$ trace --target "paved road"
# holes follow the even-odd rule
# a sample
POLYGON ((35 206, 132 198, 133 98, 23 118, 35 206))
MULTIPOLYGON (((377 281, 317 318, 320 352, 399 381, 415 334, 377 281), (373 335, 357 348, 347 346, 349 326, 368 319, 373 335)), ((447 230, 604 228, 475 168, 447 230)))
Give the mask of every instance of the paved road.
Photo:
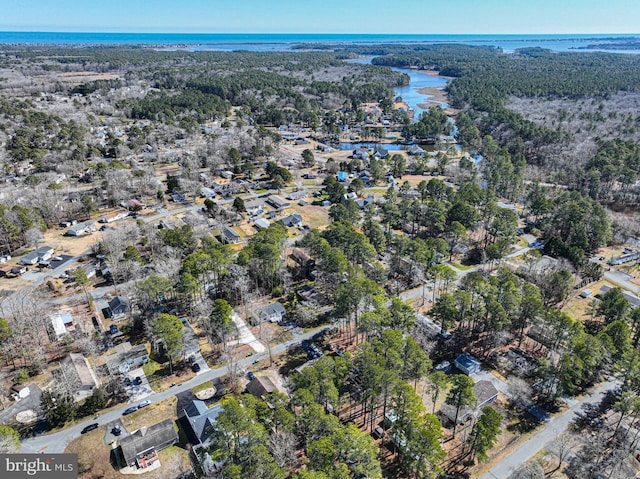
POLYGON ((0 303, 0 311, 4 317, 8 316, 15 311, 22 311, 21 307, 31 292, 51 278, 56 277, 63 273, 67 269, 72 269, 72 265, 78 261, 82 257, 91 253, 91 250, 86 250, 43 274, 31 284, 27 285, 3 299, 0 303))
POLYGON ((478 479, 506 479, 522 464, 528 460, 549 444, 560 434, 564 432, 582 409, 582 405, 587 404, 597 403, 601 401, 607 391, 614 389, 620 384, 618 380, 609 380, 598 387, 593 393, 581 400, 575 402, 569 409, 559 416, 550 420, 545 427, 513 451, 490 470, 478 479))
MULTIPOLYGON (((413 299, 424 296, 425 300, 433 300, 433 285, 426 285, 426 289, 424 291, 425 286, 420 286, 416 288, 399 293, 400 299, 406 302, 413 299)), ((442 262, 456 273, 456 279, 451 283, 454 285, 458 285, 462 278, 471 273, 482 269, 486 267, 486 264, 478 264, 464 270, 458 268, 448 262, 442 262)), ((534 248, 528 247, 522 247, 505 256, 505 259, 513 258, 524 254, 534 248)), ((537 239, 529 235, 525 235, 529 239, 533 239, 534 242, 537 239)))
MULTIPOLYGON (((119 408, 100 415, 98 419, 91 418, 54 434, 38 436, 34 438, 29 438, 22 441, 22 453, 62 453, 70 442, 80 436, 80 431, 89 424, 97 422, 102 426, 121 418, 123 410, 131 405, 124 405, 119 408)), ((207 381, 211 381, 228 373, 227 367, 219 367, 202 373, 182 384, 151 395, 146 398, 152 403, 156 403, 195 387, 207 381)), ((321 330, 316 330, 300 335, 293 339, 272 348, 272 354, 277 354, 299 344, 302 340, 309 339, 321 330)), ((268 358, 268 353, 264 352, 240 359, 238 363, 240 368, 248 368, 254 361, 268 358)), ((322 329, 331 329, 332 325, 322 329)))

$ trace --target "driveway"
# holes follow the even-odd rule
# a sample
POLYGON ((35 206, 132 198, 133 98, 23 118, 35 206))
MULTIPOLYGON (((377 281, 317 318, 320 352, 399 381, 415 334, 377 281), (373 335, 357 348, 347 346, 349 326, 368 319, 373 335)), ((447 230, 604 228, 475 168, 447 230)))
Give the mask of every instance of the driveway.
POLYGON ((117 420, 110 421, 105 424, 105 428, 104 445, 110 445, 119 440, 129 435, 121 418, 115 419, 117 420), (115 426, 120 426, 121 434, 117 436, 113 434, 113 430, 115 426))
POLYGON ((147 397, 154 392, 151 387, 147 378, 142 368, 138 368, 128 372, 126 375, 131 381, 131 385, 125 385, 125 389, 130 399, 129 402, 132 403, 138 401, 147 397), (141 383, 137 385, 134 382, 136 377, 140 377, 141 383))
POLYGON ((244 321, 234 310, 232 313, 232 319, 236 326, 238 333, 238 337, 237 342, 241 344, 246 344, 250 346, 256 353, 262 353, 266 351, 265 346, 261 343, 258 340, 249 329, 244 321))
POLYGON ((10 419, 14 418, 18 413, 30 410, 33 410, 39 417, 41 410, 41 390, 36 384, 31 384, 29 387, 30 394, 25 398, 13 403, 1 411, 0 412, 0 424, 6 424, 10 419))
POLYGON ((507 396, 511 396, 508 392, 508 387, 507 383, 491 373, 491 372, 482 368, 469 376, 474 380, 474 383, 484 380, 491 382, 498 391, 506 395, 507 396))

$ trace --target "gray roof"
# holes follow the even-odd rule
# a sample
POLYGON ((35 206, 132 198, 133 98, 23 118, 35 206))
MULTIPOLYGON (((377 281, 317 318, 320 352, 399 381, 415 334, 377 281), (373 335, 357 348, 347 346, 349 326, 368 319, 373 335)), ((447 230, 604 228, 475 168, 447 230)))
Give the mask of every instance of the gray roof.
POLYGON ((480 362, 475 358, 469 354, 463 353, 458 356, 455 361, 457 365, 463 366, 464 368, 469 369, 480 366, 480 362))
POLYGON ((222 233, 226 238, 231 239, 240 240, 240 235, 237 233, 232 229, 228 227, 224 227, 222 231, 222 233))
POLYGON ((262 308, 257 311, 257 315, 259 319, 265 319, 270 317, 276 314, 283 316, 286 312, 284 306, 280 302, 276 302, 266 306, 262 308))
POLYGON ((121 296, 117 296, 109 302, 109 307, 112 314, 121 314, 125 313, 129 311, 129 307, 125 300, 121 296))
POLYGON ((169 419, 168 419, 149 427, 144 427, 120 440, 120 445, 124 459, 127 464, 132 464, 140 453, 153 449, 160 450, 172 445, 178 441, 178 435, 173 420, 169 419))
POLYGON ((204 442, 207 438, 209 434, 208 428, 214 425, 218 416, 223 409, 222 405, 218 404, 210 408, 208 408, 204 402, 199 400, 193 400, 184 410, 187 419, 195 435, 200 442, 204 442))
POLYGON ((149 354, 145 345, 146 344, 139 344, 133 347, 129 341, 116 346, 116 352, 107 356, 105 359, 109 370, 113 372, 118 372, 121 365, 126 362, 135 362, 138 358, 143 358, 149 354))
POLYGON ((282 208, 290 206, 290 202, 281 197, 277 195, 271 195, 267 197, 267 202, 276 208, 282 208))
POLYGON ((279 220, 286 226, 289 227, 297 225, 302 223, 302 217, 298 214, 293 214, 279 220))

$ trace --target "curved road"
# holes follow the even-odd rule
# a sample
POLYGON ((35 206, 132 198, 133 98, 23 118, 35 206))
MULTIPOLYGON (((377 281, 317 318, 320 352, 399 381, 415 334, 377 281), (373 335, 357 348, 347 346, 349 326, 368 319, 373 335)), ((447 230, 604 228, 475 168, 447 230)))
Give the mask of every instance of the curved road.
MULTIPOLYGON (((122 416, 122 412, 132 404, 126 404, 119 408, 100 415, 98 419, 90 418, 61 431, 56 433, 28 438, 22 441, 22 453, 62 453, 70 442, 80 436, 82 429, 89 424, 96 422, 102 426, 118 419, 122 416)), ((183 383, 146 397, 153 404, 193 388, 207 381, 219 378, 227 373, 227 367, 219 367, 202 373, 183 383)), ((320 332, 330 329, 334 325, 330 325, 320 329, 302 334, 293 339, 270 348, 273 355, 281 353, 320 332)), ((268 351, 238 360, 239 368, 248 368, 254 361, 268 358, 268 351)))

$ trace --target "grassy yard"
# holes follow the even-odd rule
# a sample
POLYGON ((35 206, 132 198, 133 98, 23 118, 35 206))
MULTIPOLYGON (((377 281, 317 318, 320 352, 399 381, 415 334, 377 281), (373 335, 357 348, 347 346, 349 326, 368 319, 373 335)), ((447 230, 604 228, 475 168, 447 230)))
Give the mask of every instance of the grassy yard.
MULTIPOLYGON (((116 465, 115 450, 104 442, 105 430, 104 426, 98 428, 83 435, 71 442, 65 451, 67 453, 73 453, 78 454, 79 478, 86 479, 92 478, 119 479, 123 478, 116 465)), ((123 422, 127 431, 132 432, 144 426, 151 426, 163 418, 177 419, 176 408, 177 401, 174 396, 164 401, 149 406, 123 418, 123 422)), ((159 452, 161 468, 144 474, 144 478, 153 479, 167 477, 174 477, 191 468, 188 451, 180 445, 176 445, 159 452)))

